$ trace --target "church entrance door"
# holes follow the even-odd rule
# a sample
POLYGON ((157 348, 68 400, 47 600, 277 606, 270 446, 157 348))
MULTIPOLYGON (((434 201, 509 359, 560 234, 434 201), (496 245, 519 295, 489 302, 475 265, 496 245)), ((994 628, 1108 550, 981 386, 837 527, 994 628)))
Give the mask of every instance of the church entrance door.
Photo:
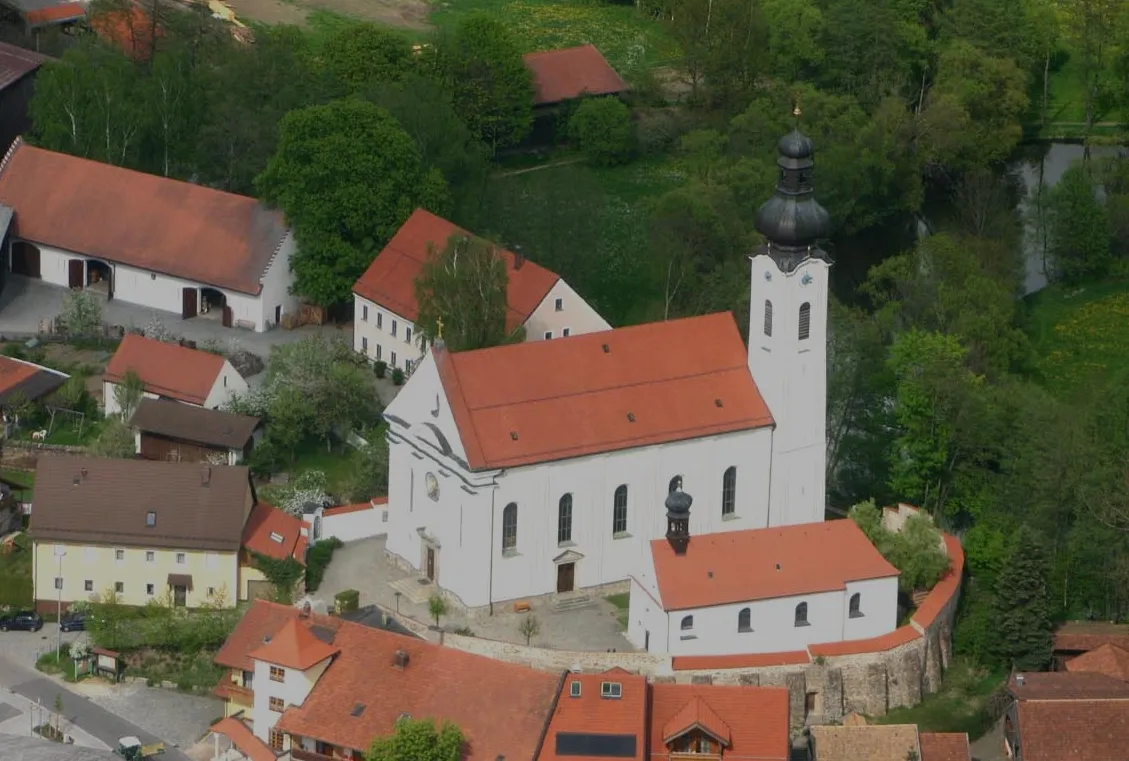
POLYGON ((431 547, 427 547, 426 552, 426 575, 429 580, 433 582, 435 581, 435 550, 431 547))
POLYGON ((557 566, 557 593, 574 592, 575 578, 575 563, 562 563, 557 566))

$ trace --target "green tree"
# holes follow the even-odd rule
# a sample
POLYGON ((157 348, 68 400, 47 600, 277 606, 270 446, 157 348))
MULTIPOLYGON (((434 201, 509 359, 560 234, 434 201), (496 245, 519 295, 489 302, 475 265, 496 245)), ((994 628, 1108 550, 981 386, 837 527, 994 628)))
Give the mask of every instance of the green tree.
POLYGON ((463 757, 465 740, 459 728, 453 724, 444 721, 438 728, 433 720, 405 717, 396 721, 394 735, 374 740, 369 750, 365 755, 365 761, 459 761, 463 757))
POLYGON ((1024 526, 1017 537, 1010 555, 997 580, 995 600, 995 628, 994 653, 1000 661, 1019 671, 1036 671, 1044 669, 1050 663, 1053 644, 1053 626, 1050 615, 1047 576, 1049 566, 1043 545, 1037 534, 1024 526))
POLYGON ((1105 209, 1095 196, 1096 179, 1090 166, 1079 162, 1067 170, 1051 191, 1049 199, 1049 247, 1053 263, 1055 277, 1067 283, 1075 283, 1105 274, 1112 263, 1111 232, 1105 209))
POLYGON ((536 637, 541 631, 541 627, 539 619, 530 612, 522 620, 518 628, 519 632, 526 640, 526 645, 529 646, 533 637, 536 637))
POLYGON ((698 99, 700 84, 709 82, 712 98, 720 105, 727 107, 744 101, 763 69, 768 40, 768 27, 759 6, 732 0, 665 0, 663 13, 671 32, 683 53, 683 65, 690 80, 692 99, 698 99))
POLYGON ((25 392, 20 389, 16 389, 9 396, 4 405, 5 417, 13 423, 14 429, 18 429, 32 419, 36 412, 36 407, 33 401, 29 399, 25 392))
POLYGON ((80 289, 74 289, 67 292, 63 299, 62 308, 58 318, 67 335, 74 338, 87 338, 101 334, 104 322, 103 301, 94 293, 80 289))
POLYGON ((133 415, 143 396, 144 390, 144 384, 137 372, 132 369, 128 369, 113 389, 114 400, 119 410, 119 417, 124 421, 128 421, 133 415))
POLYGON ((278 150, 255 182, 264 200, 282 209, 296 233, 298 252, 291 262, 295 277, 294 292, 320 305, 337 306, 350 301, 352 285, 414 209, 421 206, 441 212, 446 199, 446 184, 439 172, 425 168, 415 143, 387 111, 363 100, 345 100, 290 112, 282 120, 278 150))
POLYGON ((820 5, 813 0, 763 0, 761 6, 767 25, 769 38, 768 44, 772 69, 789 82, 802 80, 817 72, 823 61, 825 53, 819 42, 823 33, 824 20, 820 5))
POLYGON ((121 459, 132 459, 136 452, 134 435, 132 429, 122 421, 112 418, 105 421, 98 433, 98 435, 89 447, 90 454, 97 457, 121 459))
POLYGON ((508 278, 505 259, 496 246, 482 239, 453 235, 441 250, 433 247, 414 285, 419 309, 417 332, 421 339, 433 341, 439 336, 439 325, 442 320, 442 337, 449 351, 465 351, 499 345, 508 339, 506 316, 508 278))
POLYGON ((586 154, 591 162, 597 165, 608 166, 624 163, 630 159, 634 148, 634 134, 629 110, 623 102, 613 97, 584 99, 568 121, 569 138, 586 154))
POLYGON ((403 35, 373 23, 355 22, 344 26, 327 38, 321 47, 320 60, 330 76, 338 83, 339 91, 344 95, 363 94, 379 82, 391 82, 397 80, 414 67, 411 45, 403 35))
POLYGON ((1111 52, 1121 30, 1126 10, 1125 0, 1073 0, 1060 4, 1065 36, 1070 41, 1076 73, 1082 93, 1085 121, 1085 137, 1089 138, 1094 125, 1113 104, 1113 94, 1116 87, 1109 64, 1111 52))
POLYGON ((899 585, 903 592, 910 593, 932 588, 949 567, 950 562, 942 542, 942 536, 929 517, 922 515, 910 515, 901 531, 895 535, 889 557, 890 562, 900 570, 899 585))
POLYGON ((514 35, 503 21, 478 14, 463 21, 453 33, 440 37, 436 44, 436 63, 439 71, 451 88, 458 113, 462 115, 475 137, 493 150, 519 143, 530 131, 532 124, 532 109, 534 93, 531 73, 522 60, 521 49, 514 35))
POLYGON ((439 627, 441 617, 448 612, 448 604, 445 598, 440 594, 436 592, 431 595, 428 600, 428 607, 429 613, 435 621, 435 628, 439 627))
POLYGON ((362 436, 369 442, 367 446, 358 447, 350 456, 351 462, 350 475, 342 489, 342 497, 352 502, 366 502, 374 497, 386 495, 388 491, 389 463, 389 448, 384 438, 385 429, 383 425, 366 433, 362 436))

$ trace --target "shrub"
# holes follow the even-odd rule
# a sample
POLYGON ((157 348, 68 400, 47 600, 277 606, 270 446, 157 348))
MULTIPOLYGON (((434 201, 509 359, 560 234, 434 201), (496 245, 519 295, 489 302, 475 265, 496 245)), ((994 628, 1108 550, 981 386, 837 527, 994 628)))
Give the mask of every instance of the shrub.
POLYGON ((654 155, 663 153, 672 148, 684 132, 682 121, 675 114, 664 110, 657 110, 643 116, 636 122, 636 138, 640 151, 646 155, 654 155))
POLYGON ((335 595, 336 607, 338 613, 344 613, 356 611, 359 607, 359 591, 354 589, 348 589, 340 592, 335 595))
POLYGON ((607 97, 584 100, 569 121, 569 136, 579 149, 586 154, 592 163, 603 166, 610 166, 623 163, 630 160, 633 149, 634 138, 629 110, 625 104, 616 98, 607 97))
POLYGON ((373 365, 374 371, 377 378, 384 378, 387 373, 387 362, 383 360, 376 360, 373 365))
POLYGON ((24 353, 22 345, 18 343, 11 343, 5 345, 0 353, 4 356, 17 359, 24 359, 24 353))
POLYGON ((395 386, 399 386, 403 384, 405 380, 405 375, 402 369, 398 368, 394 368, 392 375, 392 380, 395 386))
POLYGON ((881 520, 881 515, 874 502, 872 500, 852 506, 849 515, 885 558, 900 571, 899 586, 902 592, 909 594, 915 591, 931 589, 949 567, 949 559, 944 548, 941 534, 928 517, 922 514, 912 515, 906 522, 901 532, 895 533, 886 529, 881 520))
POLYGON ((329 564, 336 549, 343 546, 343 542, 335 537, 331 537, 314 545, 307 553, 306 578, 306 592, 313 592, 319 588, 324 576, 325 569, 329 564))

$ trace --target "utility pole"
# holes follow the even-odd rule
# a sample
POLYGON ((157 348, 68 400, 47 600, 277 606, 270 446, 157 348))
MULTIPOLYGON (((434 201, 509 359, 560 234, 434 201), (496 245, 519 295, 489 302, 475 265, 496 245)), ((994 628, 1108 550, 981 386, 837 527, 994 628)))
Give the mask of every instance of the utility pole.
POLYGON ((57 642, 56 663, 60 662, 61 656, 61 603, 63 582, 62 563, 66 553, 61 546, 55 545, 55 556, 58 562, 58 579, 56 584, 57 598, 57 642))

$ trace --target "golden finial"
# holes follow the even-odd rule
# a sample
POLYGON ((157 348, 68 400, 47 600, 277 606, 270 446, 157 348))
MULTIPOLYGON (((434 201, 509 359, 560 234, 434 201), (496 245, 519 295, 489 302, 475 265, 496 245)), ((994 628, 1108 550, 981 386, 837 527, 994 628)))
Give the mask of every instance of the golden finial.
POLYGON ((442 341, 443 335, 443 322, 442 318, 437 318, 437 339, 442 341))
POLYGON ((797 119, 801 117, 802 113, 799 101, 797 100, 794 105, 793 109, 792 114, 797 119))

